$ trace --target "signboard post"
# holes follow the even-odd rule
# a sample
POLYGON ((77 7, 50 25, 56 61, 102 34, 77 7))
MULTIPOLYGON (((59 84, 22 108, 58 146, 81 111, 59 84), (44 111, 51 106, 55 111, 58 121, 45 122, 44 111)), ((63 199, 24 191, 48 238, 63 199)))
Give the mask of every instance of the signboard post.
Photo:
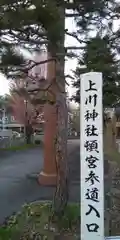
POLYGON ((81 75, 81 83, 80 87, 81 91, 80 93, 81 97, 81 109, 80 130, 81 134, 80 145, 81 159, 80 157, 81 165, 81 240, 104 240, 104 177, 103 154, 103 117, 102 94, 102 73, 92 72, 81 75))

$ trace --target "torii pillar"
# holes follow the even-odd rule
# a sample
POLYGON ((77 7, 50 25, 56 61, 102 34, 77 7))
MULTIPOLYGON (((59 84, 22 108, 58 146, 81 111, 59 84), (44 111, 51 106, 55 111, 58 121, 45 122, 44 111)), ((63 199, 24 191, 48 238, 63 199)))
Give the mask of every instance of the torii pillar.
MULTIPOLYGON (((57 175, 55 159, 55 143, 56 129, 57 119, 56 110, 55 106, 48 103, 44 105, 44 117, 45 121, 44 138, 44 157, 43 170, 44 171, 40 172, 38 179, 39 184, 48 186, 56 185, 57 175)), ((50 61, 52 62, 48 62, 47 73, 47 80, 50 81, 55 78, 56 74, 56 65, 55 61, 50 61)))

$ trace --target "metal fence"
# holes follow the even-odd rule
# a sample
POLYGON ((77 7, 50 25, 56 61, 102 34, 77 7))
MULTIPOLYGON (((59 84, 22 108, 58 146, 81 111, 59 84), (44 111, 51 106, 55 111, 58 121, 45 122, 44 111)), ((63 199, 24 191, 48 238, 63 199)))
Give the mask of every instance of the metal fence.
POLYGON ((19 138, 15 138, 5 137, 4 138, 0 138, 0 148, 4 148, 2 149, 7 148, 14 146, 21 146, 25 144, 25 138, 23 137, 19 138))

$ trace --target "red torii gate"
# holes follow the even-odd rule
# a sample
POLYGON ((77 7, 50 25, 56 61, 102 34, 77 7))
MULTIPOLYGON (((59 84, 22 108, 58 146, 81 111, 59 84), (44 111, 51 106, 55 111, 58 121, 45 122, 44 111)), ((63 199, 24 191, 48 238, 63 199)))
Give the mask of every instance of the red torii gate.
MULTIPOLYGON (((38 178, 38 182, 43 185, 56 185, 57 173, 56 169, 55 156, 55 143, 56 129, 57 119, 56 108, 54 104, 50 104, 48 101, 44 106, 44 156, 43 169, 40 173, 38 178)), ((47 77, 47 84, 50 84, 51 80, 51 79, 55 79, 56 73, 56 63, 54 59, 53 61, 49 61, 47 64, 47 76, 45 72, 45 74, 47 77)), ((39 89, 42 84, 42 80, 41 83, 40 82, 40 77, 41 77, 38 73, 38 67, 37 70, 37 77, 39 81, 38 82, 36 81, 35 83, 35 79, 33 76, 33 83, 31 80, 31 84, 29 81, 28 88, 28 92, 32 92, 31 91, 33 92, 33 95, 37 88, 37 91, 36 96, 38 100, 39 93, 39 89)), ((50 87, 50 91, 55 92, 56 90, 56 85, 53 83, 50 87)), ((37 61, 40 62, 41 58, 41 55, 37 61)), ((42 79, 43 79, 43 73, 42 75, 42 79)), ((45 66, 44 69, 46 69, 45 66)), ((40 67, 42 66, 41 64, 40 67)), ((34 73, 35 75, 35 70, 34 73)))

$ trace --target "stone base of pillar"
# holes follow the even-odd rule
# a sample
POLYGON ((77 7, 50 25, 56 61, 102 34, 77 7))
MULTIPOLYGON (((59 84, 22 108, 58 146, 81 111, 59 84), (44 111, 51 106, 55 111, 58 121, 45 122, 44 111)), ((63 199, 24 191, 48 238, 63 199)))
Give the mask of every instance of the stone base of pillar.
POLYGON ((41 172, 40 173, 38 177, 38 182, 40 185, 49 186, 56 186, 57 175, 55 174, 48 174, 43 171, 41 172))

